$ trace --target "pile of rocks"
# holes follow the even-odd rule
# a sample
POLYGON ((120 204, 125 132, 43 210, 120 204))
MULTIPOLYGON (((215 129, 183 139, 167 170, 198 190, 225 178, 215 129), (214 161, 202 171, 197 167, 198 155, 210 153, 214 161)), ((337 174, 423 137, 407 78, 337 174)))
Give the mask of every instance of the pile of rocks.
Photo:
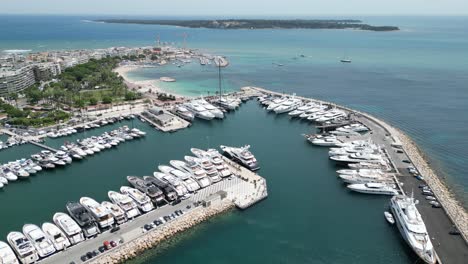
POLYGON ((136 257, 146 250, 151 249, 165 240, 204 221, 229 209, 233 208, 234 204, 226 199, 213 204, 207 208, 200 207, 188 212, 175 220, 164 225, 156 228, 131 241, 124 244, 106 254, 99 257, 89 263, 98 263, 100 264, 105 263, 109 264, 114 263, 122 263, 128 260, 136 257))

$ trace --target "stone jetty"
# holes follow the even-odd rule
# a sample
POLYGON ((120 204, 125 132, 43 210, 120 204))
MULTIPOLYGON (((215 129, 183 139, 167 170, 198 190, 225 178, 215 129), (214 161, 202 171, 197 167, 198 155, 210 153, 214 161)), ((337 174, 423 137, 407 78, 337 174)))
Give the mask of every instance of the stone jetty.
POLYGON ((121 263, 134 258, 145 251, 154 247, 171 237, 172 237, 198 224, 230 209, 234 207, 233 202, 226 199, 212 203, 209 207, 199 207, 188 212, 175 220, 149 231, 141 236, 131 241, 127 241, 123 244, 110 251, 104 255, 89 262, 95 264, 102 264, 121 263))

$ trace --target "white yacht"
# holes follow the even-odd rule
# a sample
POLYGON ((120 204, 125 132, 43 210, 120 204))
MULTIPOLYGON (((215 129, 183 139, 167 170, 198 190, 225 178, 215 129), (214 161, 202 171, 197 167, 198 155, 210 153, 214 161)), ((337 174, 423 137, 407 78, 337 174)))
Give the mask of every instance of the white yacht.
POLYGON ((197 117, 201 119, 207 120, 211 120, 215 118, 215 115, 209 111, 207 110, 202 106, 193 102, 192 102, 184 104, 186 105, 184 106, 190 111, 197 117))
POLYGON ((232 98, 220 97, 221 98, 217 99, 217 103, 221 106, 229 110, 234 110, 239 107, 239 103, 234 100, 230 99, 232 98))
POLYGON ((273 110, 276 114, 280 114, 292 111, 294 110, 302 104, 301 101, 301 100, 293 98, 292 98, 283 103, 279 106, 273 109, 275 110, 273 110))
POLYGON ((174 176, 159 172, 154 172, 154 177, 162 181, 164 181, 173 187, 179 197, 183 197, 181 198, 186 199, 191 195, 189 195, 189 191, 185 184, 181 184, 184 182, 174 177, 174 176))
POLYGON ((55 213, 53 217, 53 222, 60 228, 64 231, 68 238, 70 242, 74 245, 79 243, 85 240, 83 233, 79 225, 68 215, 64 213, 58 212, 60 213, 55 213))
POLYGON ((221 178, 216 168, 211 162, 208 158, 201 158, 203 159, 193 157, 191 156, 185 156, 184 158, 187 162, 191 163, 195 163, 199 165, 205 172, 206 170, 206 175, 210 178, 212 182, 217 182, 221 181, 221 178))
POLYGON ((356 184, 351 184, 346 187, 350 189, 357 192, 369 194, 392 195, 396 195, 399 193, 398 192, 395 188, 396 186, 392 184, 378 183, 374 183, 370 182, 372 183, 356 184))
POLYGON ((354 154, 347 155, 343 155, 331 156, 330 159, 340 163, 353 163, 364 162, 375 163, 379 163, 383 161, 383 159, 381 155, 362 153, 352 153, 354 154))
POLYGON ((374 175, 357 175, 341 174, 337 176, 344 181, 346 183, 353 184, 374 183, 392 183, 392 178, 389 177, 376 174, 374 175))
POLYGON ((135 202, 128 195, 120 193, 113 191, 109 191, 108 194, 109 199, 115 204, 117 205, 124 210, 128 219, 132 219, 140 215, 140 212, 135 202))
POLYGON ((19 264, 18 260, 14 252, 8 244, 2 241, 0 241, 0 263, 5 264, 19 264))
POLYGON ((28 264, 35 263, 39 258, 37 251, 32 244, 31 241, 28 240, 23 233, 14 231, 10 232, 7 236, 7 240, 10 245, 15 252, 17 256, 21 263, 26 264, 28 264))
POLYGON ((202 106, 208 111, 212 113, 215 117, 219 119, 223 119, 224 117, 224 113, 218 108, 207 102, 205 99, 202 98, 196 101, 196 102, 200 104, 202 106))
POLYGON ((260 169, 259 165, 256 159, 249 149, 250 149, 250 145, 247 145, 243 147, 238 148, 225 146, 221 145, 220 147, 227 156, 233 159, 240 164, 250 170, 255 171, 260 169))
POLYGON ((201 168, 198 164, 194 163, 187 164, 186 162, 178 160, 171 160, 170 163, 174 168, 178 169, 187 173, 190 173, 196 181, 197 181, 201 188, 204 188, 210 185, 211 185, 211 180, 207 177, 206 172, 206 171, 201 168))
POLYGON ((415 202, 414 198, 403 195, 395 195, 390 202, 390 207, 399 230, 404 239, 413 250, 425 263, 432 264, 436 263, 437 260, 435 251, 423 220, 416 206, 417 202, 415 202))
POLYGON ((354 175, 362 176, 375 175, 383 176, 385 174, 382 170, 378 169, 339 169, 341 170, 337 170, 338 175, 339 174, 354 175))
POLYGON ((53 224, 48 222, 42 224, 42 229, 46 236, 52 243, 57 251, 60 251, 66 249, 71 246, 71 243, 63 231, 53 224))
POLYGON ((206 152, 207 156, 211 158, 211 161, 218 171, 221 177, 223 178, 231 176, 232 174, 231 170, 229 168, 226 163, 223 159, 220 153, 215 149, 208 149, 206 152))
POLYGON ((129 187, 125 186, 121 186, 120 190, 123 194, 127 194, 128 196, 134 200, 140 210, 144 213, 146 213, 153 210, 154 206, 150 198, 140 191, 134 188, 129 187))
POLYGON ((282 98, 277 98, 272 100, 271 103, 268 104, 267 111, 273 111, 276 107, 280 106, 280 105, 288 100, 288 97, 280 97, 282 98))
POLYGON ((176 106, 174 110, 175 114, 176 114, 182 118, 188 121, 193 121, 195 117, 195 115, 185 107, 183 106, 176 106))
POLYGON ((188 190, 191 192, 194 192, 200 189, 200 185, 195 181, 191 178, 191 174, 182 171, 168 166, 162 165, 161 165, 157 167, 163 173, 172 175, 185 182, 188 190))
POLYGON ((314 120, 317 122, 324 123, 324 122, 331 121, 337 119, 346 117, 346 113, 344 111, 338 110, 330 110, 328 113, 314 120))
POLYGON ((101 229, 105 229, 112 226, 114 223, 114 219, 111 213, 103 206, 93 199, 88 197, 81 197, 80 202, 92 215, 95 220, 98 224, 101 229))
POLYGON ((308 138, 308 141, 317 146, 324 146, 329 147, 338 146, 338 145, 343 142, 337 138, 333 136, 319 136, 315 137, 312 137, 308 138))
POLYGON ((365 132, 369 130, 367 127, 359 123, 352 123, 354 124, 346 125, 342 127, 337 128, 336 131, 351 130, 349 131, 360 132, 365 132))
POLYGON ((47 238, 45 234, 38 226, 31 224, 25 224, 23 227, 23 232, 27 239, 31 241, 32 245, 34 246, 37 251, 38 255, 43 258, 51 255, 56 252, 56 250, 52 242, 47 238))
POLYGON ((115 204, 107 201, 104 201, 100 204, 104 207, 111 213, 114 218, 116 223, 120 225, 121 224, 125 223, 127 220, 126 214, 124 210, 122 208, 115 204))

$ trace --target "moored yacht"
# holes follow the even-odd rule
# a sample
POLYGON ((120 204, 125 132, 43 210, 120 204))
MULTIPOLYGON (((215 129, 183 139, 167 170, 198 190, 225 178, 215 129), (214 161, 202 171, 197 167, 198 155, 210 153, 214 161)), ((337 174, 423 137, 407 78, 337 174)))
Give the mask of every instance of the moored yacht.
POLYGON ((346 187, 350 189, 357 192, 369 194, 392 195, 397 195, 398 191, 395 189, 395 185, 391 184, 380 183, 376 183, 370 182, 371 183, 355 184, 351 184, 346 187))
POLYGON ((164 194, 162 190, 150 182, 146 181, 142 178, 134 176, 127 176, 127 179, 130 184, 135 188, 143 192, 151 199, 153 203, 158 204, 160 204, 164 202, 164 194))
POLYGON ((7 240, 10 245, 15 252, 17 256, 21 263, 25 264, 29 264, 34 263, 39 259, 39 254, 38 256, 37 251, 32 244, 31 241, 28 240, 23 233, 15 231, 11 232, 7 235, 7 240))
POLYGON ((208 111, 213 114, 216 118, 221 119, 225 118, 224 117, 224 113, 219 109, 206 101, 206 100, 202 98, 198 100, 195 101, 198 103, 208 111))
POLYGON ((343 155, 331 156, 330 159, 340 163, 356 163, 360 162, 377 163, 381 163, 383 159, 382 160, 382 156, 374 154, 362 153, 352 153, 354 154, 347 155, 343 155))
POLYGON ((250 149, 250 145, 247 145, 243 147, 238 148, 234 147, 230 147, 221 145, 220 147, 222 151, 223 151, 225 155, 231 158, 241 165, 249 169, 250 170, 255 171, 260 169, 259 165, 256 159, 249 149, 250 149))
POLYGON ((180 117, 188 121, 193 121, 195 117, 194 114, 185 107, 183 106, 178 106, 174 108, 174 113, 180 117))
POLYGON ((71 244, 64 232, 55 225, 51 223, 47 222, 42 224, 42 229, 46 236, 52 243, 57 251, 60 251, 70 247, 71 244))
POLYGON ((53 217, 53 222, 60 228, 64 231, 67 236, 69 240, 73 245, 77 244, 81 242, 85 239, 82 231, 79 225, 68 215, 64 213, 58 212, 60 213, 55 213, 53 217))
POLYGON ((128 219, 127 219, 125 211, 119 206, 113 203, 106 201, 104 201, 100 204, 104 207, 110 212, 115 220, 116 223, 120 225, 121 224, 125 223, 128 219))
POLYGON ((120 193, 113 191, 109 191, 108 194, 109 199, 115 204, 117 205, 125 211, 126 216, 128 219, 132 219, 140 215, 140 212, 136 204, 128 195, 120 193))
POLYGON ((186 162, 178 160, 171 160, 170 163, 173 167, 180 170, 190 174, 194 176, 192 177, 197 181, 201 188, 205 188, 211 184, 211 180, 207 177, 206 172, 206 171, 202 169, 199 165, 195 163, 187 164, 186 162))
POLYGON ((128 196, 134 200, 141 212, 146 213, 154 209, 153 203, 152 203, 150 198, 140 191, 134 188, 129 187, 125 186, 121 186, 120 190, 123 194, 127 194, 128 196))
POLYGON ((413 197, 409 197, 404 195, 395 195, 390 202, 390 207, 399 230, 404 239, 413 250, 425 263, 432 264, 437 262, 436 254, 431 242, 431 238, 429 235, 423 220, 416 206, 416 203, 413 197))
POLYGON ((80 202, 91 214, 101 229, 105 229, 112 226, 114 223, 114 219, 111 213, 103 206, 93 199, 88 197, 81 197, 80 202))
POLYGON ((99 230, 96 223, 93 218, 93 217, 87 210, 84 206, 79 203, 75 202, 68 202, 66 206, 67 210, 70 215, 76 222, 81 228, 86 238, 97 236, 99 232, 99 230))
POLYGON ((19 264, 18 260, 14 252, 8 244, 2 241, 0 241, 0 263, 5 264, 19 264))
POLYGON ((206 120, 211 120, 216 117, 215 116, 214 114, 207 110, 202 106, 193 102, 192 102, 184 104, 186 105, 184 106, 195 115, 195 117, 206 120))
POLYGON ((36 250, 39 256, 43 258, 51 255, 56 252, 56 250, 52 242, 47 238, 45 234, 38 226, 31 224, 25 224, 23 227, 23 232, 26 237, 32 244, 36 250))
POLYGON ((276 114, 280 114, 292 111, 294 110, 302 104, 300 100, 299 99, 291 98, 283 103, 279 106, 273 109, 275 110, 273 110, 276 114))
POLYGON ((165 181, 163 181, 153 176, 143 176, 143 179, 148 182, 150 182, 155 186, 159 188, 159 189, 163 191, 166 201, 173 201, 177 199, 177 194, 174 188, 171 186, 165 181))
POLYGON ((344 181, 346 183, 353 184, 372 183, 372 182, 377 183, 392 183, 392 178, 376 174, 377 175, 358 175, 340 174, 338 177, 344 181))

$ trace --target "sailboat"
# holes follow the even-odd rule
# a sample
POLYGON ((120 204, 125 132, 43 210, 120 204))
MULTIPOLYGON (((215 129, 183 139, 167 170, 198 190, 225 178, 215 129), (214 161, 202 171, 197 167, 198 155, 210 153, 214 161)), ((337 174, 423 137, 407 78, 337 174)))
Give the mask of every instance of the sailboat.
POLYGON ((345 55, 341 58, 340 62, 341 61, 343 63, 351 63, 352 62, 350 58, 345 55))

